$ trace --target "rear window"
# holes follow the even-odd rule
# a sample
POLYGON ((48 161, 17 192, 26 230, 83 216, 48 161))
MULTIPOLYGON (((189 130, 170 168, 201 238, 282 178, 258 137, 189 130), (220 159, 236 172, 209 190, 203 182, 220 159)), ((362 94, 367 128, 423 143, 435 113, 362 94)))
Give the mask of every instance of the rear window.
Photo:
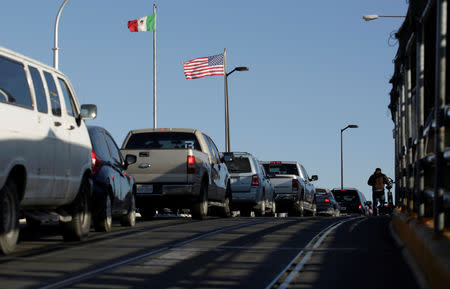
POLYGON ((252 172, 250 161, 248 157, 235 157, 230 161, 226 162, 226 165, 230 173, 247 173, 252 172))
POLYGON ((109 150, 107 146, 105 138, 102 132, 94 128, 88 128, 88 130, 93 148, 96 155, 97 156, 101 159, 105 161, 110 159, 109 154, 109 150))
POLYGON ((326 190, 320 189, 316 189, 316 195, 327 195, 328 194, 326 190))
POLYGON ((357 193, 356 191, 352 191, 346 190, 348 191, 343 191, 337 190, 339 191, 333 191, 333 194, 337 202, 359 202, 359 198, 357 193))
POLYGON ((288 164, 279 163, 275 164, 263 164, 264 168, 267 173, 267 174, 284 175, 297 175, 298 177, 299 173, 297 167, 295 164, 288 164))
POLYGON ((146 133, 138 133, 131 135, 127 143, 126 144, 125 149, 186 149, 191 148, 197 150, 201 150, 199 143, 194 133, 172 132, 148 132, 146 133))

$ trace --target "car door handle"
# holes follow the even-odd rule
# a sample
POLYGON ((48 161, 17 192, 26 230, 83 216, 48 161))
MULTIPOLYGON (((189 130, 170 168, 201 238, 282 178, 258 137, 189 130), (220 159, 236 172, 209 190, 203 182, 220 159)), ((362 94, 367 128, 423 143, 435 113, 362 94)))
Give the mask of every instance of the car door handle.
POLYGON ((55 121, 54 124, 57 128, 58 127, 62 125, 62 123, 58 121, 55 121))
POLYGON ((75 127, 76 126, 70 125, 68 128, 68 130, 73 130, 75 127))

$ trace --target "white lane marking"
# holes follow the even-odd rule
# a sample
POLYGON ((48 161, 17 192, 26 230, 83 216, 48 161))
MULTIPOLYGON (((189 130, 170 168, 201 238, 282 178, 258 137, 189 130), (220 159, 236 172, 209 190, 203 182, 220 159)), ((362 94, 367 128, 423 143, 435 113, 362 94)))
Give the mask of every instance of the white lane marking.
MULTIPOLYGON (((314 236, 308 243, 305 247, 305 248, 309 248, 316 240, 321 234, 328 235, 327 231, 329 230, 333 230, 338 226, 345 222, 346 222, 357 219, 358 218, 350 218, 352 219, 338 221, 327 227, 314 236)), ((265 287, 265 289, 269 289, 273 287, 279 280, 287 271, 293 264, 306 250, 304 249, 299 252, 283 270, 277 276, 269 285, 265 287)), ((307 254, 311 255, 313 251, 311 249, 307 254)), ((318 240, 321 242, 324 239, 323 235, 322 238, 318 240)), ((292 271, 288 276, 288 277, 292 275, 292 271)), ((277 288, 282 288, 281 285, 277 288)), ((313 247, 313 249, 317 248, 318 247, 313 247)), ((282 285, 285 283, 283 281, 282 285)), ((302 262, 304 258, 303 257, 302 262)))
POLYGON ((71 285, 95 275, 133 262, 159 253, 170 249, 176 247, 180 247, 197 240, 209 237, 223 232, 237 229, 248 226, 256 225, 268 222, 270 220, 265 220, 261 221, 235 225, 230 227, 217 230, 187 240, 182 242, 177 243, 173 246, 156 249, 140 255, 127 259, 117 262, 101 268, 72 277, 46 286, 40 287, 40 289, 48 289, 61 288, 66 286, 71 285))
MULTIPOLYGON (((304 257, 302 259, 290 273, 283 282, 278 288, 279 289, 286 289, 292 281, 297 275, 298 273, 309 260, 313 252, 314 251, 308 251, 304 257)), ((338 227, 344 223, 346 221, 344 221, 337 224, 325 232, 315 244, 314 243, 313 249, 315 249, 320 245, 327 235, 333 231, 338 227)))

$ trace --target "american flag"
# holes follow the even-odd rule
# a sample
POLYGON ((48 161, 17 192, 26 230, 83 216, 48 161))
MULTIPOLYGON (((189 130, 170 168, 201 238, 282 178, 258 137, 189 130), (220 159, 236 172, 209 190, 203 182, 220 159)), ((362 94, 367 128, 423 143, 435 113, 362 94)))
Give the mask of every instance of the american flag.
POLYGON ((220 75, 224 75, 224 55, 222 54, 206 57, 200 57, 183 63, 186 79, 192 79, 201 78, 207 76, 220 75))

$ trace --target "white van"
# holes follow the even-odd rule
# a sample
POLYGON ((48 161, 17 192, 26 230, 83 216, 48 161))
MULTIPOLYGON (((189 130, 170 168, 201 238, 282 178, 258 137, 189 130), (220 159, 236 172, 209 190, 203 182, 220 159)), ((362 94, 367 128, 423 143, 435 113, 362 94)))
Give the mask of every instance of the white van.
POLYGON ((19 231, 19 218, 26 217, 27 221, 39 223, 46 216, 55 218, 62 223, 64 240, 80 240, 88 234, 91 221, 91 209, 90 202, 92 183, 90 176, 91 172, 91 142, 83 119, 92 119, 96 117, 97 109, 95 105, 79 105, 71 85, 66 76, 53 68, 0 46, 0 253, 7 254, 13 251, 17 242, 19 231))

